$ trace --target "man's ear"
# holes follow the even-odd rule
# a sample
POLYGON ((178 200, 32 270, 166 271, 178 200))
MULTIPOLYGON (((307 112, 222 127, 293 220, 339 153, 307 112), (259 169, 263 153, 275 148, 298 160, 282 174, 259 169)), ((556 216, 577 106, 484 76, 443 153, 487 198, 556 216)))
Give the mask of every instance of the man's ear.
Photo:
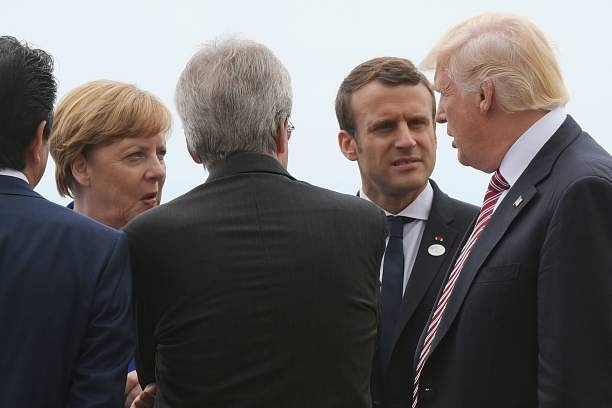
POLYGON ((90 177, 88 170, 87 160, 83 154, 79 154, 75 160, 71 164, 71 172, 73 177, 77 182, 80 185, 85 187, 89 186, 91 182, 90 177))
POLYGON ((25 166, 22 171, 28 180, 29 184, 34 187, 38 184, 44 172, 46 165, 48 156, 47 141, 44 136, 44 132, 47 121, 43 120, 37 125, 34 137, 27 147, 25 155, 25 166))
POLYGON ((188 151, 193 161, 198 164, 202 164, 202 160, 197 153, 196 153, 190 149, 188 149, 188 151))
POLYGON ((358 159, 357 148, 357 143, 354 137, 348 131, 344 130, 340 130, 338 134, 338 141, 339 147, 344 156, 349 160, 354 161, 358 159))
POLYGON ((288 148, 288 138, 287 123, 286 119, 281 118, 277 127, 275 136, 276 146, 276 152, 278 156, 286 153, 288 148))
POLYGON ((46 158, 47 153, 45 148, 47 141, 44 137, 44 132, 47 122, 43 119, 38 125, 36 129, 35 135, 28 148, 27 152, 28 156, 27 160, 31 161, 32 165, 36 166, 43 162, 46 162, 47 156, 46 158))
POLYGON ((486 113, 490 111, 493 104, 494 99, 495 95, 495 86, 491 80, 486 80, 481 83, 480 88, 480 95, 479 108, 482 113, 486 113))

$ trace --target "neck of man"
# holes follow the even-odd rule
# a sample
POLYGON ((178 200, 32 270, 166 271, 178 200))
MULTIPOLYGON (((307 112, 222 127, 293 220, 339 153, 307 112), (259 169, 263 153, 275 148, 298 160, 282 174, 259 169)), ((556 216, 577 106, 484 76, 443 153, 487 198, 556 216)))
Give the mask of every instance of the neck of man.
POLYGON ((375 189, 369 188, 366 186, 362 186, 361 191, 375 204, 384 210, 392 214, 396 214, 398 213, 410 205, 419 195, 424 190, 425 184, 418 189, 404 191, 400 194, 394 194, 385 192, 375 189))

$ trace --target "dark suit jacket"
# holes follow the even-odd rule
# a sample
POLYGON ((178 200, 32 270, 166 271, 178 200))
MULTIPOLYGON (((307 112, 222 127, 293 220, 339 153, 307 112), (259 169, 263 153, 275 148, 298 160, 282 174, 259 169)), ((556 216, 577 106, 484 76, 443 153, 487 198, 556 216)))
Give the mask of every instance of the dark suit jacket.
POLYGON ((394 339, 394 347, 389 361, 378 361, 374 371, 373 384, 373 394, 374 406, 387 408, 398 407, 407 408, 411 405, 414 374, 413 359, 420 335, 426 323, 443 280, 466 231, 478 213, 478 207, 452 198, 443 193, 434 182, 430 180, 434 193, 432 205, 415 261, 404 295, 394 339), (429 246, 440 243, 446 250, 442 256, 433 256, 428 252, 429 246))
POLYGON ((432 347, 432 352, 422 372, 419 399, 419 407, 574 408, 612 407, 612 158, 568 116, 562 126, 542 148, 502 201, 468 257, 452 294, 432 347))
POLYGON ((0 176, 0 302, 0 403, 0 407, 122 407, 127 365, 133 352, 132 322, 130 311, 131 287, 127 242, 124 234, 95 222, 64 207, 49 202, 33 191, 25 181, 10 176, 0 176))
POLYGON ((161 407, 370 407, 369 382, 376 337, 379 265, 384 250, 385 216, 372 204, 358 198, 333 192, 294 180, 271 155, 241 153, 217 164, 204 184, 168 203, 139 216, 126 227, 133 263, 138 334, 137 368, 141 384, 158 381, 157 403, 161 407))

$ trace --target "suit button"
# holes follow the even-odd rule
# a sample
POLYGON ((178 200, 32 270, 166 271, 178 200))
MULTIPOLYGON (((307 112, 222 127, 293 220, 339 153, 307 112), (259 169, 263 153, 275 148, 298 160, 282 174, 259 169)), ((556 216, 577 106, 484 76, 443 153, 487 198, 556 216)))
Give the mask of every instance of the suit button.
POLYGON ((434 394, 433 388, 429 386, 423 386, 423 391, 421 395, 421 397, 423 401, 429 401, 433 398, 434 394))

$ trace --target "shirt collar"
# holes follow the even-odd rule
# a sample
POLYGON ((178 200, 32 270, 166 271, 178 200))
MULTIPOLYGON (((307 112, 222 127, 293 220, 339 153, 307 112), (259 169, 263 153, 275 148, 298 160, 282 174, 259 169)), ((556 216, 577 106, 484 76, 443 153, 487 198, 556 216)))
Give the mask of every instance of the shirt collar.
POLYGON ((23 180, 24 181, 29 184, 29 182, 27 178, 24 173, 20 172, 20 171, 8 168, 0 168, 0 175, 15 177, 23 180))
MULTIPOLYGON (((393 215, 410 217, 419 220, 427 221, 431 209, 434 193, 430 183, 427 182, 426 186, 413 202, 396 214, 392 214, 383 209, 386 215, 393 215)), ((364 193, 362 188, 359 193, 359 196, 371 202, 373 201, 364 193)))
POLYGON ((538 152, 559 128, 566 118, 566 112, 564 107, 558 107, 549 112, 537 121, 519 137, 506 153, 500 165, 500 171, 511 187, 518 179, 538 152))

